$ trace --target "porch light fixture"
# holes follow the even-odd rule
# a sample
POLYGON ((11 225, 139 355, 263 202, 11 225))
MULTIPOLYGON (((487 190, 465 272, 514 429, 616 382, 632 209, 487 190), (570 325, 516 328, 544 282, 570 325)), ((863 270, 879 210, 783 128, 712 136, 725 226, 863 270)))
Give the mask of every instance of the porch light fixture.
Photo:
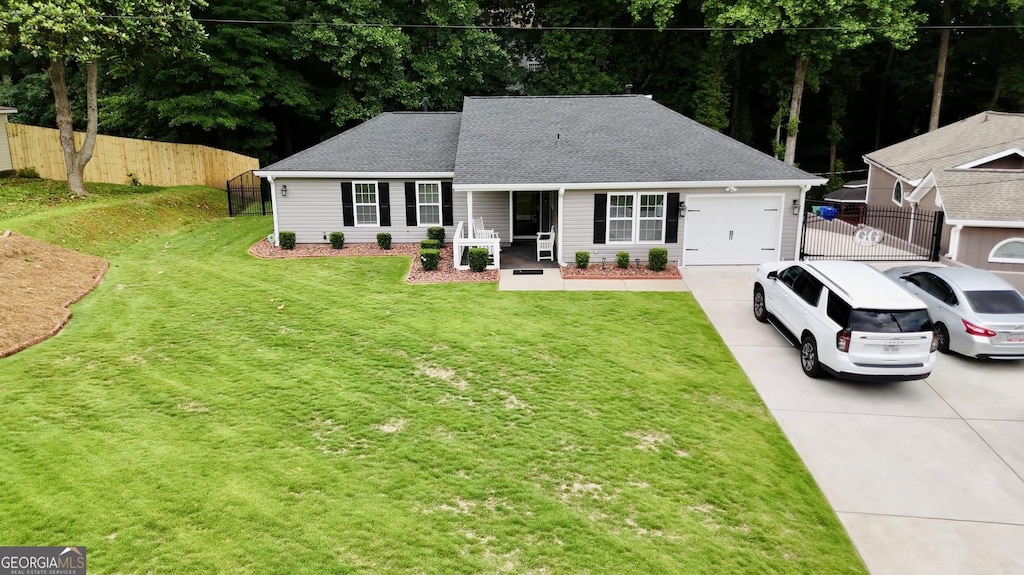
POLYGON ((281 188, 281 195, 283 196, 287 196, 287 185, 282 185, 281 188))
POLYGON ((725 191, 729 193, 735 193, 737 190, 738 189, 734 186, 730 186, 725 188, 725 191))
POLYGON ((793 215, 798 215, 799 213, 799 200, 795 199, 792 202, 791 206, 793 215))
POLYGON ((685 201, 681 201, 679 204, 679 216, 680 218, 684 218, 686 213, 686 206, 685 201))

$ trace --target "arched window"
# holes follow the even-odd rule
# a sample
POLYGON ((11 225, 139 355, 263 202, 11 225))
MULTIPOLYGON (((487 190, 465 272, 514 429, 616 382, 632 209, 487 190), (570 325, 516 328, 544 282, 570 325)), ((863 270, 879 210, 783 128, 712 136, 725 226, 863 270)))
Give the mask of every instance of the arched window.
POLYGON ((903 202, 903 188, 901 180, 896 180, 893 188, 892 195, 892 201, 898 205, 902 206, 903 202))
POLYGON ((989 254, 988 261, 992 263, 1009 263, 1024 264, 1024 238, 1019 237, 1007 239, 997 244, 989 254))

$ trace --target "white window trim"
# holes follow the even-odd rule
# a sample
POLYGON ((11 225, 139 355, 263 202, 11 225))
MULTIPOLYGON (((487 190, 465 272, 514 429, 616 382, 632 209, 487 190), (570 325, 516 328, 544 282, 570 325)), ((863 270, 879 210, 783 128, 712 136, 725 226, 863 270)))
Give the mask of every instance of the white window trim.
POLYGON ((970 169, 982 165, 1013 155, 1024 157, 1024 151, 1018 148, 1012 148, 963 164, 951 168, 955 170, 970 169))
POLYGON ((896 179, 892 189, 890 198, 893 203, 899 206, 903 207, 904 198, 906 194, 904 187, 900 179, 896 179), (896 190, 899 186, 900 194, 900 198, 898 202, 896 199, 896 190))
POLYGON ((377 181, 352 181, 353 207, 353 221, 355 227, 380 227, 380 191, 377 181), (373 185, 375 202, 374 201, 375 215, 375 223, 359 223, 358 208, 362 206, 372 205, 367 203, 360 203, 357 201, 358 195, 356 189, 356 185, 365 185, 368 184, 373 185))
MULTIPOLYGON (((634 244, 639 245, 665 245, 665 236, 667 229, 668 202, 666 192, 617 192, 608 194, 606 209, 606 243, 622 245, 634 244), (640 230, 641 196, 649 196, 662 196, 663 215, 660 219, 662 223, 660 240, 651 240, 639 241, 640 230), (613 196, 632 196, 633 200, 632 228, 631 239, 627 241, 611 240, 611 224, 613 220, 611 213, 613 196)), ((642 218, 646 220, 655 220, 660 218, 642 218)), ((628 218, 615 218, 615 220, 624 220, 628 218)))
POLYGON ((442 188, 441 183, 438 179, 437 181, 415 181, 416 209, 417 227, 441 226, 443 221, 442 200, 442 188), (420 193, 419 186, 422 184, 433 184, 437 186, 438 194, 438 200, 436 204, 429 203, 425 204, 421 204, 420 199, 420 193), (436 205, 438 209, 438 221, 435 223, 425 223, 421 221, 420 205, 436 205))
POLYGON ((993 247, 988 256, 988 262, 995 263, 1024 264, 1024 258, 1015 258, 999 257, 995 256, 995 252, 1001 247, 1009 243, 1014 242, 1024 243, 1024 237, 1017 237, 1013 238, 1009 238, 1000 242, 993 247))

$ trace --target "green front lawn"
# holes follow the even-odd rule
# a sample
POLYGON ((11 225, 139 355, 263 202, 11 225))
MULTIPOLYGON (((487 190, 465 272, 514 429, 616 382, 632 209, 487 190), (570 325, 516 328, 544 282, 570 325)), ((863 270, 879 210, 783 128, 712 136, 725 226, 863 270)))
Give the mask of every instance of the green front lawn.
POLYGON ((272 227, 268 218, 238 218, 140 242, 114 257, 104 284, 74 308, 74 320, 61 335, 0 362, 0 545, 87 545, 90 573, 810 573, 862 573, 864 569, 837 519, 748 381, 689 294, 544 292, 497 292, 494 285, 405 285, 406 258, 256 260, 245 250, 272 227))

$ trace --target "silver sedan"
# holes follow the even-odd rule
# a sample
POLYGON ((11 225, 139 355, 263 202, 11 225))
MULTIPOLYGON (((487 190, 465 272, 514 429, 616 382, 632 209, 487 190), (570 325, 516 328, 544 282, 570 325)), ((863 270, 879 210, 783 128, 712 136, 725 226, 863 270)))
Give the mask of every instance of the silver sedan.
POLYGON ((1024 298, 1009 283, 988 271, 971 268, 956 268, 909 266, 890 269, 884 273, 910 292, 924 300, 934 323, 939 351, 946 353, 952 351, 963 355, 985 359, 1024 359, 1024 298))

